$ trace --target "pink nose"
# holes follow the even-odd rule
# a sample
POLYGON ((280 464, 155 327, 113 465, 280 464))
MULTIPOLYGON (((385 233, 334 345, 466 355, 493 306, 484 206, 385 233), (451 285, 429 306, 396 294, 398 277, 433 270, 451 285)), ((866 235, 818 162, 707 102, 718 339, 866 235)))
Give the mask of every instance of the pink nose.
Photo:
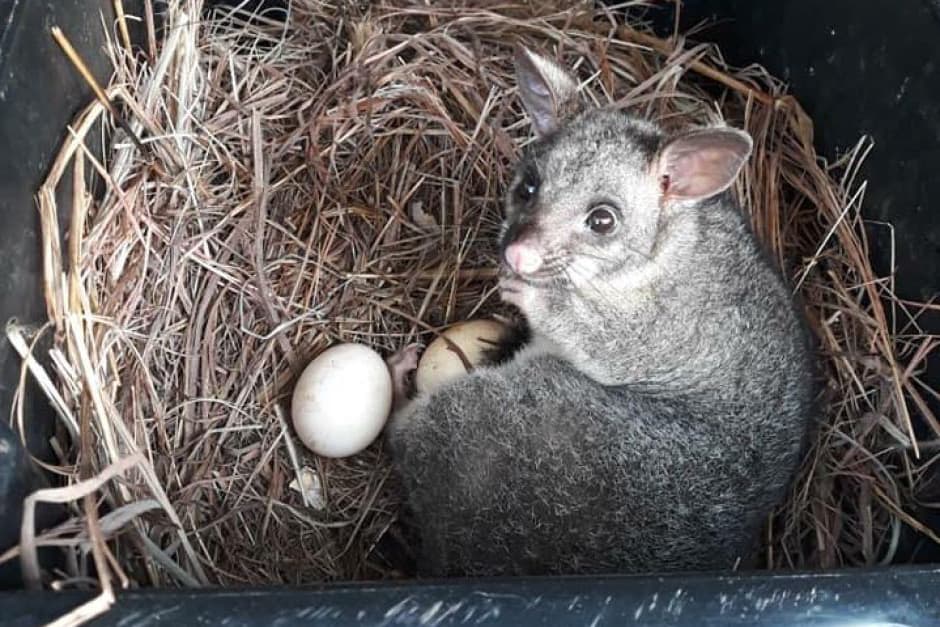
POLYGON ((542 265, 542 258, 538 252, 530 245, 525 243, 515 242, 507 247, 505 251, 506 260, 512 270, 521 275, 531 274, 537 271, 542 265))

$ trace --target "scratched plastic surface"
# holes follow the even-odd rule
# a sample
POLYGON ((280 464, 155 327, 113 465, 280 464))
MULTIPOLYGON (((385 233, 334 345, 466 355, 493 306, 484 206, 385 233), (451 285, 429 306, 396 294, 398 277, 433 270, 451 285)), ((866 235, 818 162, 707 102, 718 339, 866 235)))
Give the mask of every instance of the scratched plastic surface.
MULTIPOLYGON (((940 569, 897 568, 877 571, 848 571, 820 574, 584 578, 387 585, 368 585, 250 590, 182 591, 139 591, 122 593, 112 611, 92 624, 131 627, 162 625, 225 625, 229 626, 286 625, 430 626, 501 625, 511 626, 564 625, 591 627, 629 625, 724 626, 749 625, 815 625, 855 627, 940 625, 940 569)), ((0 619, 3 625, 33 625, 45 623, 90 597, 74 594, 26 594, 21 592, 0 595, 0 619)))

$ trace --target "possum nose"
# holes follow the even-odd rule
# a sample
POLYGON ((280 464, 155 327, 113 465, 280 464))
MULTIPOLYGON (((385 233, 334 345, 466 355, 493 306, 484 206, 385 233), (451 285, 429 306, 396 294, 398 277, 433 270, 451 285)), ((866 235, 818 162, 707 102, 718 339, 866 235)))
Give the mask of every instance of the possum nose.
POLYGON ((507 246, 504 254, 506 261, 512 270, 518 274, 522 275, 531 274, 537 271, 541 266, 543 261, 541 255, 530 245, 520 242, 516 242, 507 246))

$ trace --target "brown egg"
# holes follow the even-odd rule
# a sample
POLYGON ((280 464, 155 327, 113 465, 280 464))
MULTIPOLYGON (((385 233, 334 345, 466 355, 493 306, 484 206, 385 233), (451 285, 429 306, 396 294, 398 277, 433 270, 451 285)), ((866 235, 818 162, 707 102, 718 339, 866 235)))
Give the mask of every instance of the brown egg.
POLYGON ((477 319, 456 324, 447 329, 428 346, 421 358, 415 376, 415 385, 418 392, 428 393, 464 375, 481 362, 485 351, 503 340, 507 329, 506 325, 493 319, 477 319))

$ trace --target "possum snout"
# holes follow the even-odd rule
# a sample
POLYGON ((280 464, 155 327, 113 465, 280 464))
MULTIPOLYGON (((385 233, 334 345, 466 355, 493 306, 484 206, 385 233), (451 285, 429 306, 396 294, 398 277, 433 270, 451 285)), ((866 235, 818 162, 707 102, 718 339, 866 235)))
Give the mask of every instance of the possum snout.
POLYGON ((538 239, 538 231, 532 219, 527 216, 523 216, 518 219, 508 223, 503 235, 501 246, 501 261, 517 275, 523 276, 536 273, 543 266, 543 258, 538 239))
POLYGON ((505 263, 517 274, 524 275, 534 274, 541 268, 543 260, 541 255, 537 250, 534 245, 525 241, 517 241, 506 247, 503 255, 505 263))

